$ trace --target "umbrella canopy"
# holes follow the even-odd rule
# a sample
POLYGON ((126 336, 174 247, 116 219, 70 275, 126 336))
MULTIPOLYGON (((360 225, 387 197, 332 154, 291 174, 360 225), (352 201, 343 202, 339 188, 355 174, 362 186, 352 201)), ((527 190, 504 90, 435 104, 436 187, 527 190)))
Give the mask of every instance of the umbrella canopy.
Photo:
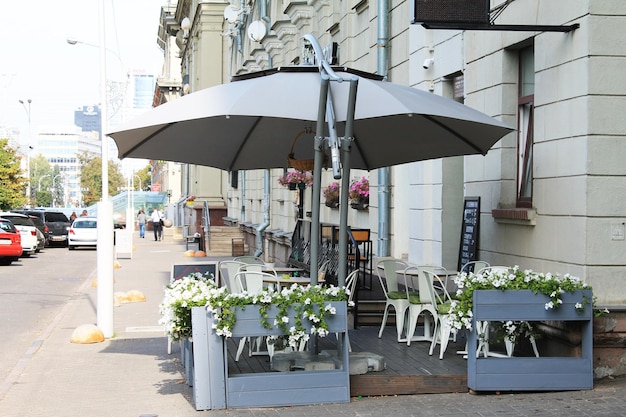
MULTIPOLYGON (((120 156, 175 161, 215 167, 227 170, 238 170, 287 167, 294 140, 303 131, 316 129, 321 80, 319 68, 312 66, 298 66, 274 69, 237 77, 232 82, 198 91, 153 109, 108 135, 116 141, 120 156)), ((332 68, 341 77, 358 77, 358 83, 353 130, 354 141, 351 153, 351 167, 367 170, 404 163, 441 157, 471 154, 483 154, 511 129, 500 122, 467 106, 431 93, 381 80, 379 76, 346 68, 332 68)), ((349 95, 349 82, 332 82, 328 90, 333 102, 338 136, 342 136, 346 121, 349 95)), ((297 160, 314 159, 313 134, 300 136, 292 150, 297 160)))

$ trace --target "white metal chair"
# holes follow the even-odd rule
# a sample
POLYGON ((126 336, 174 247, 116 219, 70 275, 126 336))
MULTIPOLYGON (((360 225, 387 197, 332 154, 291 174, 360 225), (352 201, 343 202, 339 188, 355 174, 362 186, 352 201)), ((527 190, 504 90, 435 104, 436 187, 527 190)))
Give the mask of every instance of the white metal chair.
POLYGON ((397 342, 403 341, 402 336, 406 311, 409 305, 406 291, 399 289, 398 280, 399 275, 397 271, 404 271, 409 265, 404 261, 391 257, 386 257, 377 259, 376 266, 376 271, 385 296, 386 302, 383 318, 378 337, 381 338, 386 324, 390 308, 393 307, 396 315, 396 322, 397 342))
POLYGON ((413 266, 405 269, 404 274, 408 278, 417 275, 418 283, 418 292, 416 293, 407 287, 406 292, 409 303, 408 310, 408 324, 406 332, 406 338, 407 346, 410 346, 411 341, 432 341, 431 328, 431 317, 434 323, 437 319, 436 298, 433 282, 432 275, 436 276, 428 267, 420 266, 413 266), (420 314, 424 316, 424 332, 423 336, 415 336, 415 332, 420 314))
MULTIPOLYGON (((235 274, 234 280, 236 284, 241 290, 252 294, 261 292, 269 286, 275 285, 274 290, 280 291, 279 281, 275 275, 260 271, 250 270, 240 271, 235 274)), ((268 351, 262 351, 261 347, 263 343, 263 337, 242 337, 239 342, 238 349, 236 354, 235 361, 239 361, 241 355, 245 346, 245 342, 248 341, 249 345, 249 356, 256 355, 264 355, 269 354, 268 351)), ((241 268, 245 268, 248 266, 244 266, 241 268)))
POLYGON ((330 265, 330 260, 327 260, 322 263, 318 269, 318 282, 320 282, 324 281, 329 267, 330 265))
POLYGON ((244 263, 232 260, 227 260, 219 262, 220 278, 220 286, 226 286, 230 293, 240 293, 242 290, 236 286, 234 279, 236 274, 239 270, 240 267, 246 265, 244 263))
POLYGON ((473 272, 477 273, 477 272, 490 267, 490 263, 483 261, 471 261, 464 264, 459 272, 460 273, 464 273, 462 272, 468 273, 473 272))
POLYGON ((249 255, 245 255, 247 256, 243 256, 235 257, 234 260, 236 261, 248 264, 259 264, 264 265, 265 261, 261 258, 249 255))
MULTIPOLYGON (((349 305, 354 299, 355 294, 357 290, 357 287, 359 275, 359 270, 357 269, 353 271, 346 277, 345 284, 346 289, 350 292, 347 301, 349 305)), ((348 345, 348 349, 351 353, 351 348, 348 335, 347 331, 345 340, 348 345)), ((338 340, 340 335, 336 334, 338 340)))
MULTIPOLYGON (((435 325, 433 333, 433 337, 429 351, 429 355, 432 355, 435 345, 439 342, 440 348, 439 359, 442 359, 447 347, 451 334, 456 335, 456 331, 452 331, 452 322, 449 314, 452 302, 452 299, 448 291, 444 289, 441 293, 434 292, 434 294, 436 305, 437 316, 435 320, 435 325)), ((443 285, 439 277, 429 271, 425 271, 426 276, 433 280, 435 282, 435 286, 442 286, 443 285)))

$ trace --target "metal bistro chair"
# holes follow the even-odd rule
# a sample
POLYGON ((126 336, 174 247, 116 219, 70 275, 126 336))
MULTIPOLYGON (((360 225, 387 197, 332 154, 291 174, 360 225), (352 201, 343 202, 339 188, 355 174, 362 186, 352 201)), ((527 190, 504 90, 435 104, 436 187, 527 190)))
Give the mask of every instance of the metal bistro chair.
POLYGON ((378 337, 381 338, 386 324, 390 308, 393 307, 396 315, 396 322, 397 342, 403 341, 402 334, 404 327, 405 314, 408 307, 409 303, 406 291, 399 289, 398 280, 398 271, 403 271, 409 266, 406 262, 392 257, 379 258, 376 264, 376 271, 378 275, 380 283, 384 293, 386 301, 383 318, 378 337), (384 270, 384 279, 382 274, 384 270))
POLYGON ((235 257, 234 260, 240 262, 248 264, 258 264, 265 265, 265 261, 259 257, 247 255, 243 256, 235 257))
POLYGON ((244 263, 232 260, 227 260, 219 262, 220 278, 220 286, 226 286, 229 292, 234 293, 238 293, 242 292, 242 289, 238 287, 235 281, 235 276, 237 272, 239 272, 240 267, 247 265, 244 263))
POLYGON ((411 341, 431 341, 432 339, 430 324, 431 315, 434 323, 437 319, 436 300, 435 292, 431 275, 435 275, 428 267, 420 266, 413 266, 405 269, 404 274, 407 280, 417 275, 418 283, 418 293, 410 290, 408 284, 406 290, 407 298, 409 303, 408 310, 408 325, 406 331, 406 338, 407 346, 410 346, 411 341), (423 336, 414 336, 420 314, 424 316, 424 332, 423 336))
POLYGON ((439 276, 428 271, 425 271, 426 277, 430 276, 430 278, 435 284, 435 286, 440 286, 444 288, 440 294, 434 291, 434 295, 436 302, 436 306, 437 316, 435 321, 435 325, 433 333, 433 337, 429 351, 429 355, 432 355, 435 346, 438 342, 440 345, 440 350, 439 359, 442 359, 447 347, 451 334, 456 335, 456 330, 452 330, 452 322, 449 314, 452 303, 452 299, 450 295, 443 285, 439 276))
MULTIPOLYGON (((241 270, 236 273, 234 278, 237 286, 243 290, 252 294, 261 292, 269 286, 275 285, 274 289, 280 292, 280 286, 276 275, 254 270, 241 270)), ((245 346, 245 342, 248 341, 249 347, 249 356, 258 355, 266 355, 270 352, 260 350, 263 343, 263 337, 243 337, 240 340, 235 359, 236 363, 239 360, 245 346)), ((246 264, 241 268, 247 268, 246 264)))
POLYGON ((490 267, 490 263, 483 261, 471 261, 464 264, 459 272, 459 273, 463 273, 464 272, 468 274, 472 272, 477 273, 482 270, 490 267))

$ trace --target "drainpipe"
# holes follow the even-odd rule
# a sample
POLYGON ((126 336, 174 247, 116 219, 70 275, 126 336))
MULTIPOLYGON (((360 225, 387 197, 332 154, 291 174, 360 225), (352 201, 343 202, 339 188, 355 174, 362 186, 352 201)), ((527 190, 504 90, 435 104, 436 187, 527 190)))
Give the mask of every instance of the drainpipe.
POLYGON ((263 252, 263 231, 269 226, 270 222, 270 211, 269 207, 270 195, 270 170, 265 170, 264 175, 264 196, 263 200, 264 208, 264 222, 257 227, 256 244, 257 248, 254 254, 255 257, 259 257, 263 252))
POLYGON ((240 224, 241 224, 246 221, 246 209, 245 205, 246 193, 246 171, 244 170, 239 172, 241 172, 241 189, 240 212, 240 224))
MULTIPOLYGON (((378 200, 379 204, 378 211, 378 245, 377 252, 378 256, 390 256, 389 244, 390 236, 389 226, 390 222, 390 167, 378 168, 378 200)), ((377 73, 387 79, 388 53, 389 31, 389 0, 378 0, 378 26, 377 55, 377 73)))
MULTIPOLYGON (((259 4, 261 20, 265 23, 266 27, 266 33, 269 34, 271 29, 271 22, 270 18, 267 13, 267 2, 266 0, 262 0, 259 4)), ((272 68, 273 66, 273 60, 271 55, 268 51, 267 54, 268 68, 272 68)))

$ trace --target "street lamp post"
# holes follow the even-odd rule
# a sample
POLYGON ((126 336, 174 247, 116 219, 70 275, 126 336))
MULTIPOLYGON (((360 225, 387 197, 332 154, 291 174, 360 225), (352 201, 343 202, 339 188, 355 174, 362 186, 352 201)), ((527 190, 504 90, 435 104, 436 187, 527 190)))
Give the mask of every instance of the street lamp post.
POLYGON ((51 192, 52 196, 51 207, 54 207, 54 204, 56 200, 57 195, 56 190, 57 190, 55 184, 56 186, 56 179, 60 177, 63 177, 63 174, 59 173, 53 177, 52 184, 51 192))
POLYGON ((38 182, 38 186, 37 191, 41 191, 41 183, 42 179, 46 177, 50 177, 50 175, 49 174, 45 174, 40 177, 39 176, 38 182))
POLYGON ((19 102, 23 107, 27 115, 28 129, 28 135, 27 158, 27 163, 26 172, 28 180, 27 184, 26 195, 29 199, 32 199, 32 192, 30 174, 30 152, 33 148, 30 142, 31 142, 31 105, 32 101, 30 98, 25 101, 20 98, 19 102))

